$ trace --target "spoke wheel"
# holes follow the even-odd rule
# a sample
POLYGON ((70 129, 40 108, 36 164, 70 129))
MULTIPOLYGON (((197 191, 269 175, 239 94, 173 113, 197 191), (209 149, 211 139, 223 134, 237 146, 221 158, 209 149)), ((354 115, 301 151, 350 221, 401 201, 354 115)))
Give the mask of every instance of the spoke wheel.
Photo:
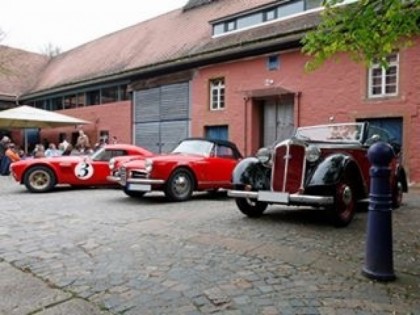
POLYGON ((392 199, 392 207, 395 209, 399 208, 401 206, 403 198, 403 186, 401 182, 399 181, 397 181, 393 190, 392 199))
POLYGON ((30 169, 25 175, 24 179, 24 183, 27 189, 32 192, 46 192, 52 190, 56 183, 56 179, 54 174, 52 170, 46 167, 42 166, 37 166, 30 169))
POLYGON ((336 186, 335 197, 335 202, 333 208, 330 210, 334 226, 343 227, 348 225, 352 220, 355 214, 356 206, 354 191, 355 191, 352 184, 349 180, 344 177, 340 181, 336 186))
POLYGON ((170 177, 166 185, 165 190, 165 194, 170 200, 175 201, 184 201, 190 199, 194 189, 194 180, 191 172, 185 169, 176 169, 170 177))
POLYGON ((237 206, 241 212, 249 217, 259 217, 263 214, 266 209, 268 205, 267 203, 247 198, 237 198, 235 199, 237 206))

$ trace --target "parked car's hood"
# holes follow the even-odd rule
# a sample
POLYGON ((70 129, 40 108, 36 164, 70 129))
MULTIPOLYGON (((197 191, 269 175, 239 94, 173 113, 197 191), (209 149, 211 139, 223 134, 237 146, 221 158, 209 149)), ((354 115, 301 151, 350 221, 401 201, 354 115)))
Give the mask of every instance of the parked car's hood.
POLYGON ((131 160, 122 164, 124 167, 132 169, 132 168, 136 168, 140 169, 145 167, 145 159, 153 161, 153 163, 168 163, 173 162, 180 163, 185 162, 198 161, 204 159, 205 157, 200 155, 196 155, 179 153, 169 153, 171 154, 167 154, 157 155, 152 157, 148 157, 143 159, 131 160))
POLYGON ((194 161, 201 160, 205 158, 205 156, 192 154, 182 153, 169 153, 171 154, 166 154, 160 155, 150 158, 148 158, 154 162, 167 162, 174 161, 178 162, 183 161, 194 161))

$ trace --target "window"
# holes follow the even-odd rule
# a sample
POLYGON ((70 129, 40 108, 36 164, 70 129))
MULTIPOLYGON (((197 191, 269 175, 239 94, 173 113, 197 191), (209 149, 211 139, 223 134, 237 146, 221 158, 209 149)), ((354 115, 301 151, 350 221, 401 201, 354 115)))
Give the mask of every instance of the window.
POLYGON ((389 66, 388 68, 385 68, 378 63, 374 64, 369 70, 369 97, 374 98, 378 97, 393 96, 397 95, 398 91, 398 72, 399 54, 391 54, 387 59, 389 66))
POLYGON ((84 107, 86 104, 85 94, 83 93, 81 93, 77 95, 77 106, 80 107, 84 107))
POLYGON ((304 1, 297 1, 299 2, 295 2, 284 4, 286 5, 279 6, 277 10, 277 14, 278 18, 284 17, 298 13, 304 11, 304 1))
POLYGON ((270 9, 266 11, 265 10, 263 19, 264 21, 268 21, 275 20, 277 17, 277 13, 276 9, 270 9))
POLYGON ((64 109, 69 109, 78 107, 77 106, 76 99, 76 95, 68 95, 64 97, 64 109))
POLYGON ((125 85, 121 85, 120 88, 120 100, 124 101, 125 100, 129 100, 129 96, 128 87, 125 83, 125 85))
POLYGON ((217 35, 221 34, 225 32, 224 29, 224 23, 218 23, 220 24, 215 24, 213 27, 213 35, 217 35))
POLYGON ((36 101, 35 101, 33 106, 39 109, 44 109, 44 101, 42 100, 38 100, 36 101))
POLYGON ((309 10, 317 8, 321 6, 322 6, 322 2, 324 1, 320 0, 306 0, 305 3, 305 10, 309 10))
POLYGON ((51 104, 51 110, 53 110, 54 111, 63 109, 63 98, 61 97, 55 97, 57 98, 53 98, 51 104))
POLYGON ((216 79, 210 81, 210 109, 213 110, 217 110, 224 109, 225 107, 225 88, 224 79, 216 79))
POLYGON ((90 91, 86 93, 87 98, 86 101, 86 105, 99 105, 100 103, 100 91, 98 90, 93 90, 95 91, 90 91))
POLYGON ((116 87, 103 88, 101 92, 101 104, 102 104, 119 101, 118 100, 118 86, 114 86, 116 87))
POLYGON ((276 55, 272 55, 267 58, 267 66, 268 70, 272 71, 273 70, 277 70, 279 67, 279 57, 276 55))
POLYGON ((211 25, 214 36, 230 32, 264 24, 264 23, 284 18, 304 12, 307 10, 312 10, 322 6, 322 0, 291 0, 287 1, 282 1, 278 4, 273 4, 255 12, 241 14, 233 19, 230 17, 223 21, 218 21, 211 25))
POLYGON ((256 13, 254 14, 238 18, 237 21, 237 28, 240 29, 248 27, 254 25, 259 24, 263 22, 263 17, 262 13, 256 13))
POLYGON ((226 22, 225 27, 225 31, 228 32, 232 31, 236 29, 236 22, 237 21, 234 20, 226 22))

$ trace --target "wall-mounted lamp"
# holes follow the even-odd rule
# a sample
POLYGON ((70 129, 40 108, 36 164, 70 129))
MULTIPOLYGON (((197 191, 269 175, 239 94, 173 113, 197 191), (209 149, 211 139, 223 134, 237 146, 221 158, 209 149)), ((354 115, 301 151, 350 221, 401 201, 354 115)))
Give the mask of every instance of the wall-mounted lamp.
POLYGON ((266 79, 265 82, 265 86, 270 86, 274 84, 274 80, 272 79, 266 79))

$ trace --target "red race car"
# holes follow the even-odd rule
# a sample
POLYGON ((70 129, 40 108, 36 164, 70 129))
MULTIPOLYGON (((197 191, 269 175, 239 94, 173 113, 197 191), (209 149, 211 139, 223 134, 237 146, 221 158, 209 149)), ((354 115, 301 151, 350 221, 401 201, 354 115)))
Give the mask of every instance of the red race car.
POLYGON ((116 184, 106 180, 109 173, 109 162, 112 157, 133 155, 140 156, 150 156, 154 154, 145 149, 137 146, 126 144, 113 144, 107 145, 97 151, 90 156, 66 156, 52 157, 28 159, 12 163, 10 167, 12 175, 17 182, 24 184, 29 191, 38 193, 51 191, 57 185, 62 184, 66 184, 74 186, 92 186, 109 185, 116 184))
POLYGON ((194 191, 216 191, 221 188, 231 188, 231 175, 234 168, 238 162, 242 157, 235 144, 228 141, 218 140, 212 140, 200 138, 189 138, 180 142, 178 146, 169 154, 157 155, 143 159, 132 160, 123 164, 120 168, 120 178, 119 182, 127 195, 134 197, 141 197, 146 193, 152 191, 163 191, 168 199, 174 201, 181 201, 188 200, 194 191))

